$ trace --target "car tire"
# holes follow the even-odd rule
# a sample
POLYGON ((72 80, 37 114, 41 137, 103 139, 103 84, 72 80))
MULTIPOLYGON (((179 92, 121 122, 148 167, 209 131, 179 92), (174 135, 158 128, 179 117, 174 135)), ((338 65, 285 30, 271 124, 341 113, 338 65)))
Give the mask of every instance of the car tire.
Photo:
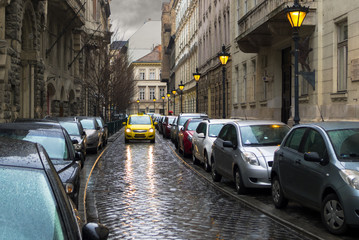
POLYGON ((343 207, 337 196, 337 195, 332 193, 332 194, 327 195, 322 202, 321 211, 322 222, 323 222, 328 231, 334 234, 342 234, 347 231, 348 226, 347 226, 343 207))
POLYGON ((278 176, 274 176, 272 180, 271 190, 272 198, 274 204, 276 208, 280 209, 286 207, 288 203, 288 201, 285 197, 283 193, 283 192, 280 181, 278 176))
POLYGON ((125 139, 125 142, 126 144, 130 142, 129 141, 126 137, 125 139))
POLYGON ((207 151, 206 153, 205 151, 204 156, 204 169, 206 172, 210 172, 211 170, 211 166, 209 164, 207 151))
POLYGON ((236 192, 241 195, 246 194, 248 190, 244 185, 242 177, 240 171, 241 170, 237 167, 235 170, 234 178, 235 184, 236 192))
POLYGON ((194 153, 192 149, 192 159, 193 165, 196 165, 198 163, 198 159, 196 158, 194 153))
POLYGON ((213 158, 212 163, 212 167, 211 171, 212 169, 211 173, 212 179, 214 182, 217 182, 221 181, 222 176, 216 171, 215 166, 215 162, 213 158))

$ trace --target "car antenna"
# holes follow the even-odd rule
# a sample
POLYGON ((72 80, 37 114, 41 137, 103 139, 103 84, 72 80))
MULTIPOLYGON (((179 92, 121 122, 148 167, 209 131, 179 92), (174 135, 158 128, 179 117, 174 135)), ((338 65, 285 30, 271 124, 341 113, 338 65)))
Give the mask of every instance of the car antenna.
POLYGON ((324 119, 320 108, 318 104, 317 103, 317 107, 321 117, 322 121, 323 123, 324 121, 324 119))

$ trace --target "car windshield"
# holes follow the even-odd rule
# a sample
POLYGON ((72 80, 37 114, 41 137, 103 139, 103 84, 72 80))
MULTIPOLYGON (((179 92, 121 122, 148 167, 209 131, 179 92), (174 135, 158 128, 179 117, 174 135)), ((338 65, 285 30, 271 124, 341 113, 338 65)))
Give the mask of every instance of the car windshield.
POLYGON ((80 121, 83 126, 84 129, 95 129, 95 125, 92 119, 81 119, 80 121))
POLYGON ((197 126, 199 125, 200 121, 190 121, 187 127, 187 131, 192 131, 196 130, 197 126))
POLYGON ((0 205, 0 239, 65 239, 64 230, 58 210, 59 208, 52 193, 51 188, 44 172, 39 170, 33 170, 21 169, 14 167, 6 167, 0 166, 0 180, 1 184, 0 205))
POLYGON ((51 160, 69 160, 69 154, 64 136, 61 136, 61 133, 53 131, 48 130, 23 130, 5 129, 1 129, 0 136, 8 137, 16 139, 24 140, 41 144, 45 148, 51 160))
POLYGON ((285 125, 281 125, 272 124, 268 125, 262 125, 244 126, 240 128, 241 135, 243 146, 259 146, 257 145, 266 146, 275 146, 280 145, 284 137, 288 131, 290 129, 285 125))
POLYGON ((220 124, 211 124, 209 125, 208 134, 209 137, 217 137, 224 124, 222 123, 220 124))
POLYGON ((186 121, 191 118, 194 118, 192 117, 180 117, 178 125, 179 125, 183 126, 186 121))
POLYGON ((328 135, 334 148, 334 149, 339 160, 344 161, 359 161, 359 129, 342 129, 338 130, 334 130, 328 131, 328 135))
POLYGON ((64 128, 65 128, 69 135, 81 136, 79 135, 81 135, 77 124, 76 122, 60 122, 60 125, 64 128))
POLYGON ((131 116, 129 120, 129 124, 131 125, 138 124, 144 124, 146 125, 151 124, 151 120, 149 116, 131 116))

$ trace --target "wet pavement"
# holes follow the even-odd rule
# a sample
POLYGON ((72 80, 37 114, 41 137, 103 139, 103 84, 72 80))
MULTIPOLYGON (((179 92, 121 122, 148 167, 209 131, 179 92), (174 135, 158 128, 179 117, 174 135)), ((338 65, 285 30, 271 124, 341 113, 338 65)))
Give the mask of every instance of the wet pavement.
MULTIPOLYGON (((110 228, 110 239, 354 239, 356 232, 339 238, 326 232, 321 225, 319 214, 295 204, 290 204, 286 211, 276 210, 270 200, 270 192, 266 190, 252 191, 247 196, 240 196, 235 193, 233 184, 225 180, 219 183, 212 183, 210 174, 205 172, 201 166, 193 165, 190 160, 179 156, 170 140, 163 139, 161 135, 157 135, 155 144, 144 142, 133 142, 125 145, 122 130, 110 139, 110 143, 95 166, 97 156, 91 156, 87 159, 83 172, 83 180, 94 170, 88 183, 86 194, 86 214, 87 221, 98 221, 110 228)), ((84 214, 84 210, 80 203, 79 211, 84 214)))

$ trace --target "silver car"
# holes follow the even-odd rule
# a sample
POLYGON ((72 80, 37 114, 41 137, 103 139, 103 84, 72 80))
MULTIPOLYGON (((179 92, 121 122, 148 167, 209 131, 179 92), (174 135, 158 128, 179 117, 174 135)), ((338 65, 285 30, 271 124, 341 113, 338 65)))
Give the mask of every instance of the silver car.
POLYGON ((282 208, 287 205, 288 199, 296 201, 303 205, 314 209, 320 211, 323 223, 329 232, 336 234, 341 234, 345 232, 349 226, 359 227, 359 122, 321 122, 309 124, 297 125, 288 133, 280 147, 275 153, 272 171, 272 196, 274 204, 278 208, 282 208))
POLYGON ((206 119, 201 122, 198 126, 192 137, 192 157, 194 165, 198 161, 204 164, 204 167, 207 172, 209 172, 211 168, 211 164, 209 160, 212 153, 212 147, 213 143, 217 137, 224 124, 234 120, 226 119, 206 119))
POLYGON ((270 177, 273 160, 274 151, 278 148, 289 129, 289 127, 283 123, 276 121, 254 120, 247 120, 243 121, 234 121, 224 125, 219 134, 212 147, 212 155, 211 159, 212 169, 212 177, 213 181, 220 181, 223 176, 235 182, 236 190, 238 194, 245 194, 248 188, 270 188, 271 184, 270 177))
POLYGON ((87 151, 93 151, 97 153, 99 149, 103 147, 103 140, 101 128, 98 123, 95 117, 79 116, 77 116, 75 120, 80 121, 86 133, 87 137, 87 151))

